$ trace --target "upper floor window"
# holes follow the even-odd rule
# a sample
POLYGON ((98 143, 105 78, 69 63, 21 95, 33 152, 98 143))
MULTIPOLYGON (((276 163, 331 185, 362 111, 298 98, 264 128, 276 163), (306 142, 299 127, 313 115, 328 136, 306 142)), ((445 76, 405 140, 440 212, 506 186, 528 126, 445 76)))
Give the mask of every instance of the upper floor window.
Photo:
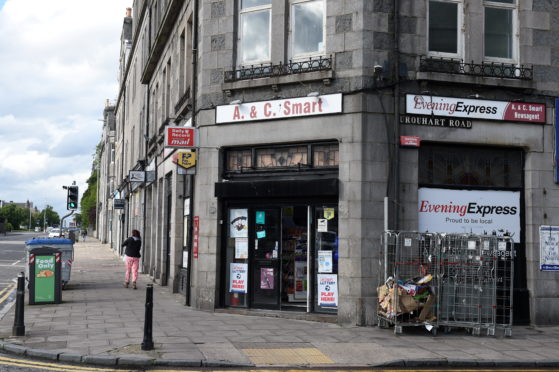
POLYGON ((484 56, 489 59, 510 60, 516 60, 516 55, 515 50, 516 44, 515 40, 516 16, 516 0, 486 0, 484 3, 484 56))
POLYGON ((271 44, 271 14, 272 0, 241 0, 239 37, 240 41, 240 64, 244 65, 269 62, 271 58, 270 46, 271 44))
POLYGON ((324 53, 325 49, 324 43, 325 25, 325 12, 323 0, 293 0, 291 3, 291 20, 290 24, 291 38, 291 55, 293 59, 300 57, 305 57, 324 53))
POLYGON ((444 56, 457 57, 462 55, 461 35, 463 18, 462 15, 462 0, 429 0, 428 27, 428 49, 430 54, 444 56))

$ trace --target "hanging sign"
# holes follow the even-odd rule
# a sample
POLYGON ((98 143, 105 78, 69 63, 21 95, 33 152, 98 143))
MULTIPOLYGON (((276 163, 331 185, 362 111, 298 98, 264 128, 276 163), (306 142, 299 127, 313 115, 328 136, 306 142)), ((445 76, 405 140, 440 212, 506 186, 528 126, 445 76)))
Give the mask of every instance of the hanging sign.
POLYGON ((326 95, 320 95, 316 97, 304 97, 276 100, 234 104, 217 106, 216 113, 216 123, 224 123, 254 121, 295 117, 320 115, 338 113, 342 113, 342 93, 326 95))
POLYGON ((193 167, 196 166, 196 152, 194 151, 182 151, 177 153, 177 164, 181 167, 185 169, 188 169, 193 167))
POLYGON ((165 147, 180 148, 188 148, 197 146, 197 136, 198 132, 197 132, 196 128, 188 127, 165 127, 165 140, 164 145, 165 147))
POLYGON ((540 240, 540 270, 545 271, 559 271, 559 226, 540 226, 539 230, 540 240))
POLYGON ((199 244, 199 216, 194 216, 193 225, 193 258, 198 258, 199 244))
POLYGON ((145 172, 143 171, 129 171, 129 181, 132 182, 145 182, 145 172))
POLYGON ((496 101, 447 97, 408 94, 406 97, 406 112, 410 114, 431 115, 436 116, 477 119, 539 123, 545 123, 546 119, 546 104, 519 102, 496 101))
POLYGON ((248 264, 242 263, 230 263, 230 292, 243 293, 247 293, 248 264))
POLYGON ((338 304, 338 297, 337 274, 317 274, 318 284, 318 292, 319 296, 318 303, 319 306, 336 307, 338 304))

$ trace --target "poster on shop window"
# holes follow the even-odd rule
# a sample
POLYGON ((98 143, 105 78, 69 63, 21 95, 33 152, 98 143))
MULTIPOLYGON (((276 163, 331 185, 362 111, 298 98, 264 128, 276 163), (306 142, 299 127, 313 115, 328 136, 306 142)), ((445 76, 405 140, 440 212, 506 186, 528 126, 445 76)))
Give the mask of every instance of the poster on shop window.
POLYGON ((229 232, 230 230, 229 237, 232 238, 248 238, 248 209, 230 209, 229 216, 229 232))
POLYGON ((230 292, 243 293, 247 293, 247 278, 248 264, 240 263, 230 263, 230 292))
POLYGON ((559 226, 540 226, 539 232, 540 238, 540 270, 545 271, 559 271, 559 226))
POLYGON ((422 232, 447 233, 459 233, 490 234, 494 232, 498 235, 510 234, 516 244, 520 241, 520 191, 470 190, 460 190, 436 188, 419 188, 418 193, 418 230, 422 232))
POLYGON ((337 307, 338 303, 338 298, 337 275, 335 274, 317 274, 318 284, 318 295, 319 293, 318 304, 319 306, 332 307, 337 307))

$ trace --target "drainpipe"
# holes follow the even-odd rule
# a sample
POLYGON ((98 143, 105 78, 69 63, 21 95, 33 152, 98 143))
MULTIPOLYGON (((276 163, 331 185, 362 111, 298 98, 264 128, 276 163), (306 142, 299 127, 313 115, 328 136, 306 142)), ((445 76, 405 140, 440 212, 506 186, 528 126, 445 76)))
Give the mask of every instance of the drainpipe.
POLYGON ((399 141, 400 134, 399 127, 400 105, 400 66, 399 43, 399 0, 394 0, 394 65, 395 82, 394 87, 394 146, 393 169, 393 174, 394 180, 393 184, 394 188, 393 193, 393 207, 394 215, 393 225, 395 230, 399 230, 399 209, 400 205, 399 201, 400 175, 400 164, 399 141))

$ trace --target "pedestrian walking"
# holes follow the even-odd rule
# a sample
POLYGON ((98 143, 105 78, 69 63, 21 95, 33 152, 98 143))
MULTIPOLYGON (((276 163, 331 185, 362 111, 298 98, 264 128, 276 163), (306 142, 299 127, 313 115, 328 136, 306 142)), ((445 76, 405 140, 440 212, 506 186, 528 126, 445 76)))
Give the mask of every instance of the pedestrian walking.
POLYGON ((128 288, 130 281, 130 275, 132 275, 132 288, 137 289, 136 283, 138 275, 139 261, 141 256, 140 251, 141 245, 141 241, 140 232, 137 230, 132 230, 132 236, 128 238, 123 242, 122 246, 125 247, 125 260, 126 268, 124 286, 128 288))
POLYGON ((87 230, 86 229, 82 229, 81 234, 83 242, 85 242, 87 234, 87 230))

